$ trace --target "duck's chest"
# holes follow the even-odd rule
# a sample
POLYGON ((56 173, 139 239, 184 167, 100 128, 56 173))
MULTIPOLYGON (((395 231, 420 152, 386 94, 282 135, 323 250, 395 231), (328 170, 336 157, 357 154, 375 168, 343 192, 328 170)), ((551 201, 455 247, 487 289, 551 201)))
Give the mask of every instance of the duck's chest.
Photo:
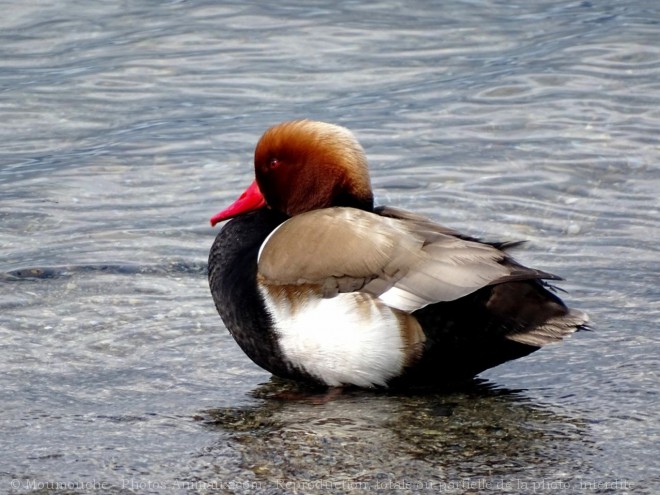
POLYGON ((272 323, 256 284, 257 256, 260 246, 269 233, 284 220, 267 210, 260 210, 236 218, 225 224, 215 239, 209 254, 208 273, 210 290, 217 310, 229 332, 247 356, 259 366, 279 376, 290 376, 290 366, 283 360, 275 337, 272 332, 272 323))

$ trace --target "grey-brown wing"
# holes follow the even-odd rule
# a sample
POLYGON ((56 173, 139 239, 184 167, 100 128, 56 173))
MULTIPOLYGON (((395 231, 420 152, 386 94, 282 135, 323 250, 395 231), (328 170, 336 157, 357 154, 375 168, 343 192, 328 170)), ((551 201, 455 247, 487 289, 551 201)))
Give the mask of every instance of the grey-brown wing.
POLYGON ((490 284, 508 280, 555 277, 546 273, 526 268, 514 262, 502 251, 491 245, 454 236, 451 230, 438 225, 427 219, 412 214, 406 217, 388 217, 351 208, 331 208, 308 212, 291 218, 276 229, 265 242, 259 255, 259 274, 266 283, 273 285, 311 285, 319 288, 327 298, 339 293, 362 290, 380 298, 390 306, 410 312, 435 302, 455 300, 490 284))

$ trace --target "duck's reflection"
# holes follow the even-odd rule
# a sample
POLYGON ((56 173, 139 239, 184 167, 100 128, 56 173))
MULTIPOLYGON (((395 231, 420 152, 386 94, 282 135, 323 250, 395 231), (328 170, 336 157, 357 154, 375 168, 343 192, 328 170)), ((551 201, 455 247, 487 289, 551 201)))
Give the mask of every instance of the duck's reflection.
POLYGON ((454 390, 427 390, 422 393, 345 391, 328 396, 327 390, 309 388, 276 378, 254 390, 252 395, 261 401, 258 406, 245 408, 218 408, 202 413, 207 427, 226 433, 218 444, 218 463, 226 456, 228 447, 241 457, 236 469, 253 479, 272 484, 282 480, 325 480, 361 482, 378 489, 376 484, 388 480, 409 480, 427 483, 426 487, 449 487, 446 480, 515 480, 521 492, 524 487, 519 485, 542 479, 555 480, 560 472, 576 471, 576 463, 586 462, 590 446, 586 426, 580 420, 552 412, 549 408, 532 403, 522 391, 502 389, 479 379, 454 390))

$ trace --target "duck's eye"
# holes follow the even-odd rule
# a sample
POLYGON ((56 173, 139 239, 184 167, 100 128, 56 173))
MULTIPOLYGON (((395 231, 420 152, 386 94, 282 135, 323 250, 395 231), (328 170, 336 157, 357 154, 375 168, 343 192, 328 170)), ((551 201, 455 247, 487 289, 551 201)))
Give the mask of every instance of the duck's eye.
POLYGON ((268 162, 268 168, 271 170, 278 168, 281 164, 282 163, 279 159, 275 158, 271 158, 268 162))

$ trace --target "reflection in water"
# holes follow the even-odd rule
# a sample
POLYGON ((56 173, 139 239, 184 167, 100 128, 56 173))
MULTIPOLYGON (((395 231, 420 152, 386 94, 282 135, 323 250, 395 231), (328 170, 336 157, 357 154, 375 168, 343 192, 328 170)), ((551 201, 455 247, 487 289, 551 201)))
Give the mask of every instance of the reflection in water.
MULTIPOLYGON (((260 482, 262 487, 290 481, 303 490, 306 483, 320 487, 322 483, 340 485, 348 491, 391 487, 413 490, 419 483, 462 493, 470 483, 515 483, 519 486, 544 480, 562 483, 562 473, 578 470, 587 476, 590 471, 587 460, 593 447, 586 426, 580 419, 563 416, 529 401, 522 392, 497 388, 484 381, 476 381, 462 390, 409 394, 350 391, 328 398, 324 392, 273 379, 253 393, 264 400, 259 406, 244 408, 218 408, 202 413, 201 418, 207 427, 222 432, 221 439, 204 454, 210 471, 224 470, 228 448, 238 455, 241 469, 253 472, 252 482, 260 482)), ((207 471, 202 479, 210 479, 207 471)))

